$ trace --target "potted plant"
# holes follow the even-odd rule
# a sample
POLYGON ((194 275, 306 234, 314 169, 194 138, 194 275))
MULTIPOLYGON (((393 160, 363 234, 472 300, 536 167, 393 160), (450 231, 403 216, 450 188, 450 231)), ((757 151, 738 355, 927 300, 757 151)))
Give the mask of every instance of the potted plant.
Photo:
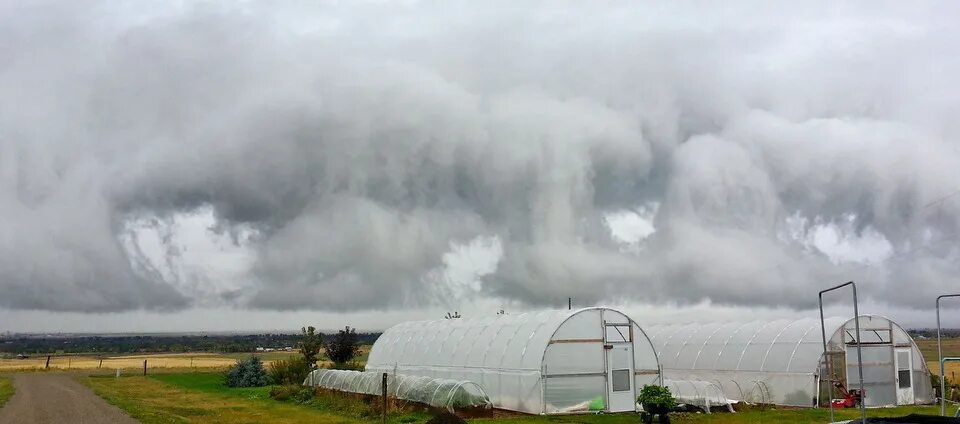
POLYGON ((676 402, 668 388, 657 385, 645 385, 642 389, 638 397, 638 401, 642 406, 645 412, 643 419, 645 423, 652 423, 653 419, 653 415, 658 415, 660 423, 669 423, 669 414, 676 406, 676 402))

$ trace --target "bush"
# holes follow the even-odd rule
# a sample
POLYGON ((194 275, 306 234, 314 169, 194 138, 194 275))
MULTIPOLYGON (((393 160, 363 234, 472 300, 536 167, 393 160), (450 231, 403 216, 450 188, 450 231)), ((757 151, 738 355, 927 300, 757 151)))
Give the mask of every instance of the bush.
POLYGON ((270 398, 280 401, 285 401, 290 399, 302 389, 302 386, 296 385, 283 385, 281 386, 277 386, 272 388, 269 393, 270 398))
POLYGON ((300 385, 302 384, 311 370, 310 365, 301 357, 285 360, 279 360, 275 361, 271 364, 269 374, 270 378, 275 384, 300 385))
POLYGON ((645 385, 642 389, 638 397, 638 401, 643 405, 644 410, 651 413, 658 414, 670 412, 678 405, 668 389, 664 387, 656 385, 645 385))
POLYGON ((225 372, 225 384, 229 387, 257 387, 266 386, 270 381, 262 362, 257 356, 252 356, 248 359, 239 361, 225 372))
POLYGON ((292 396, 292 398, 296 403, 303 404, 309 403, 315 397, 315 392, 313 388, 303 387, 292 396))

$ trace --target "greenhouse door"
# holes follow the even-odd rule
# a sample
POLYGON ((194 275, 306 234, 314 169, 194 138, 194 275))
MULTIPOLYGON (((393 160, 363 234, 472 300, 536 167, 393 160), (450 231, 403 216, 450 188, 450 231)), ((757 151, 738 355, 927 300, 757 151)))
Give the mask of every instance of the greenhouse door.
POLYGON ((895 353, 897 376, 897 405, 909 405, 914 404, 914 394, 912 386, 912 377, 911 348, 896 348, 895 353))
POLYGON ((636 411, 636 392, 633 381, 634 370, 633 361, 632 326, 628 324, 606 324, 604 349, 606 353, 608 405, 606 411, 613 412, 636 411))

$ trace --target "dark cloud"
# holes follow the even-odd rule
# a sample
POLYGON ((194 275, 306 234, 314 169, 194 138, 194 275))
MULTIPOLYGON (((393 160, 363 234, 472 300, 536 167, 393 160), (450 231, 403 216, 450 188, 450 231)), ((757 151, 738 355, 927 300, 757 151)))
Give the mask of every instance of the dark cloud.
POLYGON ((814 288, 849 279, 863 279, 879 302, 921 306, 957 273, 960 199, 936 200, 960 188, 957 113, 958 34, 948 12, 901 5, 784 5, 729 4, 719 7, 629 4, 598 11, 595 5, 498 3, 288 4, 266 6, 207 3, 193 6, 56 2, 0 5, 0 83, 0 307, 80 311, 179 308, 199 303, 143 263, 143 254, 120 243, 131 219, 166 218, 211 207, 220 232, 248 231, 255 260, 250 270, 251 294, 223 291, 218 299, 244 308, 348 310, 426 305, 445 292, 424 277, 442 265, 444 253, 479 236, 497 236, 504 256, 475 295, 548 305, 572 295, 585 302, 632 299, 810 307, 814 288), (836 262, 801 241, 818 224, 852 218, 855 237, 867 229, 883 234, 895 257, 872 267, 836 262), (605 212, 659 203, 655 234, 630 253, 611 237, 603 221, 605 212), (807 219, 796 237, 784 237, 791 215, 807 219), (913 288, 909 296, 898 295, 907 282, 913 288))

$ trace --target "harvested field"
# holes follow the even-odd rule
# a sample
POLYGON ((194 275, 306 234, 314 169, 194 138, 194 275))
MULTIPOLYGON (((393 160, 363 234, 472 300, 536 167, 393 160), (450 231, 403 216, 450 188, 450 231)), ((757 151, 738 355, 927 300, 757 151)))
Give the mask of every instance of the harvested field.
MULTIPOLYGON (((225 368, 235 363, 237 359, 250 356, 252 354, 235 354, 227 355, 211 353, 185 353, 181 354, 145 354, 102 357, 87 355, 51 356, 49 368, 57 370, 118 369, 141 370, 145 359, 150 369, 167 368, 188 369, 192 368, 203 369, 214 369, 225 368)), ((42 370, 46 369, 46 355, 34 356, 24 359, 0 359, 0 371, 19 371, 42 370)), ((277 352, 271 352, 269 357, 264 357, 264 362, 270 363, 275 360, 297 355, 297 353, 277 352)))

